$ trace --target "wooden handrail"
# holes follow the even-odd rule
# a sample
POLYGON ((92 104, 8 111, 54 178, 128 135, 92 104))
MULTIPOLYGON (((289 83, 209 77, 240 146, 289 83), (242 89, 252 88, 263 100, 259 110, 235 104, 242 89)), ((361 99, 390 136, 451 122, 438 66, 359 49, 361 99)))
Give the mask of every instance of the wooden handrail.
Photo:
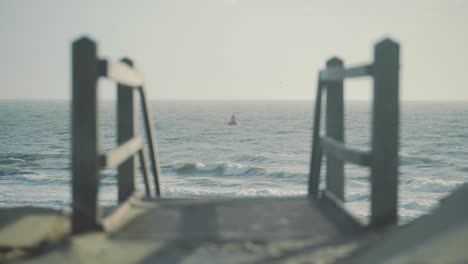
POLYGON ((137 70, 122 62, 114 61, 107 59, 101 59, 99 62, 99 71, 101 76, 106 77, 117 82, 117 83, 122 84, 130 88, 137 88, 143 85, 144 81, 143 74, 137 70))
POLYGON ((364 77, 372 75, 372 65, 364 65, 360 66, 356 66, 348 68, 333 67, 329 67, 319 72, 319 79, 326 82, 341 81, 345 79, 346 78, 353 78, 364 77))
POLYGON ((159 179, 159 164, 157 158, 157 150, 148 107, 143 88, 143 75, 137 70, 133 68, 133 62, 126 58, 118 62, 98 58, 96 43, 88 38, 81 38, 74 42, 72 48, 72 94, 72 186, 73 207, 72 211, 72 233, 80 233, 100 229, 102 225, 97 202, 100 168, 117 168, 118 202, 122 204, 136 193, 135 186, 135 180, 137 165, 137 155, 139 159, 145 185, 146 196, 151 197, 151 191, 146 159, 144 151, 144 139, 138 135, 137 104, 134 99, 134 92, 139 92, 140 96, 151 160, 151 165, 154 178, 156 196, 161 196, 161 185, 159 179), (118 128, 117 139, 118 147, 104 155, 99 155, 97 115, 97 104, 98 100, 97 83, 99 77, 105 77, 117 82, 117 106, 118 128))
POLYGON ((325 153, 346 162, 350 162, 357 165, 366 166, 370 166, 371 155, 369 152, 348 148, 342 143, 338 141, 328 137, 322 135, 320 142, 321 146, 325 153))
POLYGON ((346 69, 346 73, 345 74, 346 78, 356 78, 370 76, 372 75, 372 71, 373 65, 365 65, 361 66, 357 66, 349 68, 346 69))
POLYGON ((101 168, 107 168, 112 169, 116 168, 120 165, 125 161, 137 154, 137 153, 143 149, 143 139, 140 137, 134 137, 118 147, 110 151, 106 154, 101 155, 101 168))
POLYGON ((337 81, 342 81, 345 77, 345 72, 342 68, 336 67, 332 67, 334 68, 327 68, 319 72, 319 79, 322 81, 326 82, 337 81))
POLYGON ((399 129, 399 44, 388 39, 375 44, 374 53, 374 60, 372 64, 347 68, 343 68, 343 62, 338 58, 333 58, 328 61, 326 69, 319 71, 315 112, 310 174, 309 179, 309 196, 320 197, 321 193, 333 194, 339 201, 344 201, 344 177, 343 166, 344 162, 350 162, 371 168, 371 219, 370 224, 374 229, 397 223, 398 163, 399 129), (362 77, 369 76, 374 79, 373 97, 372 138, 371 151, 367 152, 346 148, 344 141, 343 111, 344 107, 343 90, 343 81, 347 78, 362 77), (319 136, 320 127, 322 92, 326 88, 326 136, 319 136), (326 174, 326 190, 319 192, 321 162, 323 153, 327 155, 326 174))

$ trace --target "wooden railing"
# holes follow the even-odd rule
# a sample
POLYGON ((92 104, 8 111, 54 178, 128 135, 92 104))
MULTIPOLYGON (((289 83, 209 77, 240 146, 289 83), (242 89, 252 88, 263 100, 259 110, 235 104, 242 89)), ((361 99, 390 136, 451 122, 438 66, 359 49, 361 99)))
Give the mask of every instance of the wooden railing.
POLYGON ((328 61, 324 70, 319 73, 317 93, 315 107, 311 162, 308 195, 316 198, 322 195, 344 202, 344 161, 371 168, 371 209, 370 226, 377 228, 397 223, 398 160, 399 138, 399 45, 391 40, 385 39, 375 45, 374 54, 374 62, 369 65, 348 68, 344 68, 343 61, 337 58, 333 58, 328 61), (371 76, 374 82, 373 95, 372 142, 370 151, 351 149, 344 145, 344 118, 343 83, 346 78, 366 77, 371 76), (322 90, 326 90, 326 136, 320 136, 322 90), (320 192, 319 189, 322 154, 326 154, 326 189, 320 192))
POLYGON ((131 197, 135 192, 135 178, 137 166, 136 154, 138 155, 145 185, 146 196, 151 197, 149 174, 144 147, 145 146, 143 137, 137 135, 137 103, 134 96, 135 91, 139 93, 142 109, 143 117, 151 161, 151 171, 153 175, 154 187, 156 196, 161 196, 159 176, 160 174, 154 134, 148 105, 143 87, 143 75, 133 67, 131 59, 123 59, 119 62, 98 58, 96 43, 86 37, 74 41, 72 48, 72 201, 72 233, 79 233, 103 228, 98 203, 98 193, 100 170, 106 168, 117 168, 118 196, 118 202, 122 203, 131 197), (117 82, 118 147, 106 154, 101 154, 99 150, 98 137, 98 110, 97 81, 102 76, 117 82))

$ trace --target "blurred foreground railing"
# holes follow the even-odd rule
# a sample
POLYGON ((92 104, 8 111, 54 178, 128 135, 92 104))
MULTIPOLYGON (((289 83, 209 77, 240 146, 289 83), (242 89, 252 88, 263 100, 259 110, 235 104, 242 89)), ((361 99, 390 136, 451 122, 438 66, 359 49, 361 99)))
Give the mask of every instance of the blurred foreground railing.
POLYGON ((137 166, 136 154, 138 155, 145 185, 146 196, 151 197, 149 174, 144 147, 145 146, 143 137, 137 135, 137 104, 134 92, 139 93, 145 127, 147 142, 151 159, 151 171, 153 176, 155 195, 160 196, 159 166, 157 156, 157 149, 149 110, 143 87, 143 75, 133 67, 131 59, 123 59, 119 62, 98 58, 96 43, 86 37, 74 41, 72 48, 72 201, 72 233, 79 233, 103 228, 102 227, 98 203, 98 193, 100 170, 107 168, 117 168, 118 194, 119 203, 126 201, 135 193, 135 178, 137 166), (97 81, 101 76, 116 81, 117 87, 118 147, 105 154, 100 154, 98 140, 97 81))
POLYGON ((343 61, 337 58, 333 58, 328 61, 325 69, 319 72, 315 111, 309 186, 309 196, 316 197, 320 195, 331 198, 340 202, 344 202, 344 163, 349 162, 371 168, 371 214, 370 225, 377 228, 397 223, 398 152, 399 146, 399 44, 388 39, 375 44, 374 55, 374 62, 369 65, 348 68, 344 68, 343 61), (373 95, 372 140, 370 152, 348 148, 344 143, 344 116, 343 83, 346 78, 366 77, 372 77, 374 82, 373 95), (320 136, 322 90, 326 90, 326 136, 320 136), (320 173, 323 154, 326 154, 326 189, 319 193, 320 173))

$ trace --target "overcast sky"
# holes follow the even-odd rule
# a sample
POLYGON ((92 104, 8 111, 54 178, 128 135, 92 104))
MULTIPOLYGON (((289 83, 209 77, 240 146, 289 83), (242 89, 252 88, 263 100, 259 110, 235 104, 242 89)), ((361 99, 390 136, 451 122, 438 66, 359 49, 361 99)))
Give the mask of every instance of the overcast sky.
MULTIPOLYGON (((70 95, 70 44, 76 38, 86 34, 99 42, 99 56, 117 58, 129 55, 144 73, 150 99, 272 99, 277 100, 314 99, 317 71, 333 54, 342 57, 347 65, 367 63, 372 60, 373 44, 388 35, 402 44, 401 92, 403 100, 468 100, 468 0, 394 0, 390 1, 370 0, 345 1, 331 0, 324 1, 310 0, 199 0, 95 1, 1 0, 0 5, 0 59, 0 99, 68 99, 70 95)), ((357 100, 368 99, 371 95, 371 82, 367 80, 347 81, 346 98, 357 100)), ((104 81, 100 86, 102 98, 111 98, 116 94, 112 85, 104 81)))

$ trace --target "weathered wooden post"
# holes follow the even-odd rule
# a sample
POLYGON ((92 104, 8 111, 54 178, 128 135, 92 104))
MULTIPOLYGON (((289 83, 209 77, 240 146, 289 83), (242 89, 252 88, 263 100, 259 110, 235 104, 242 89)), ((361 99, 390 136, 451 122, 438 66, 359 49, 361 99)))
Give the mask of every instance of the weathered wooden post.
POLYGON ((97 204, 98 192, 98 172, 99 168, 98 159, 97 104, 97 91, 98 67, 97 48, 95 43, 91 40, 87 38, 81 38, 74 42, 72 48, 72 161, 72 233, 79 233, 98 229, 100 217, 97 204))
POLYGON ((399 129, 399 45, 391 40, 386 39, 381 42, 376 44, 374 54, 374 63, 373 67, 374 87, 372 148, 373 150, 371 169, 371 226, 378 228, 397 222, 397 215, 398 169, 399 129))
MULTIPOLYGON (((134 92, 132 87, 129 87, 122 84, 117 84, 117 110, 118 132, 118 144, 120 145, 131 139, 136 135, 137 129, 137 122, 138 120, 136 116, 137 110, 137 104, 134 97, 134 92)), ((134 181, 137 167, 136 164, 136 156, 132 156, 118 167, 118 173, 117 177, 118 181, 118 199, 119 203, 125 202, 133 193, 135 189, 135 183, 134 181)), ((127 58, 120 60, 131 67, 133 66, 133 62, 127 58)))
MULTIPOLYGON (((325 84, 327 93, 326 114, 326 135, 329 137, 341 142, 344 142, 344 113, 343 90, 343 79, 336 81, 329 81, 325 84)), ((326 188, 338 198, 344 201, 344 166, 342 161, 330 155, 327 155, 326 168, 326 188)), ((343 69, 343 61, 336 57, 327 61, 327 68, 343 69)))

